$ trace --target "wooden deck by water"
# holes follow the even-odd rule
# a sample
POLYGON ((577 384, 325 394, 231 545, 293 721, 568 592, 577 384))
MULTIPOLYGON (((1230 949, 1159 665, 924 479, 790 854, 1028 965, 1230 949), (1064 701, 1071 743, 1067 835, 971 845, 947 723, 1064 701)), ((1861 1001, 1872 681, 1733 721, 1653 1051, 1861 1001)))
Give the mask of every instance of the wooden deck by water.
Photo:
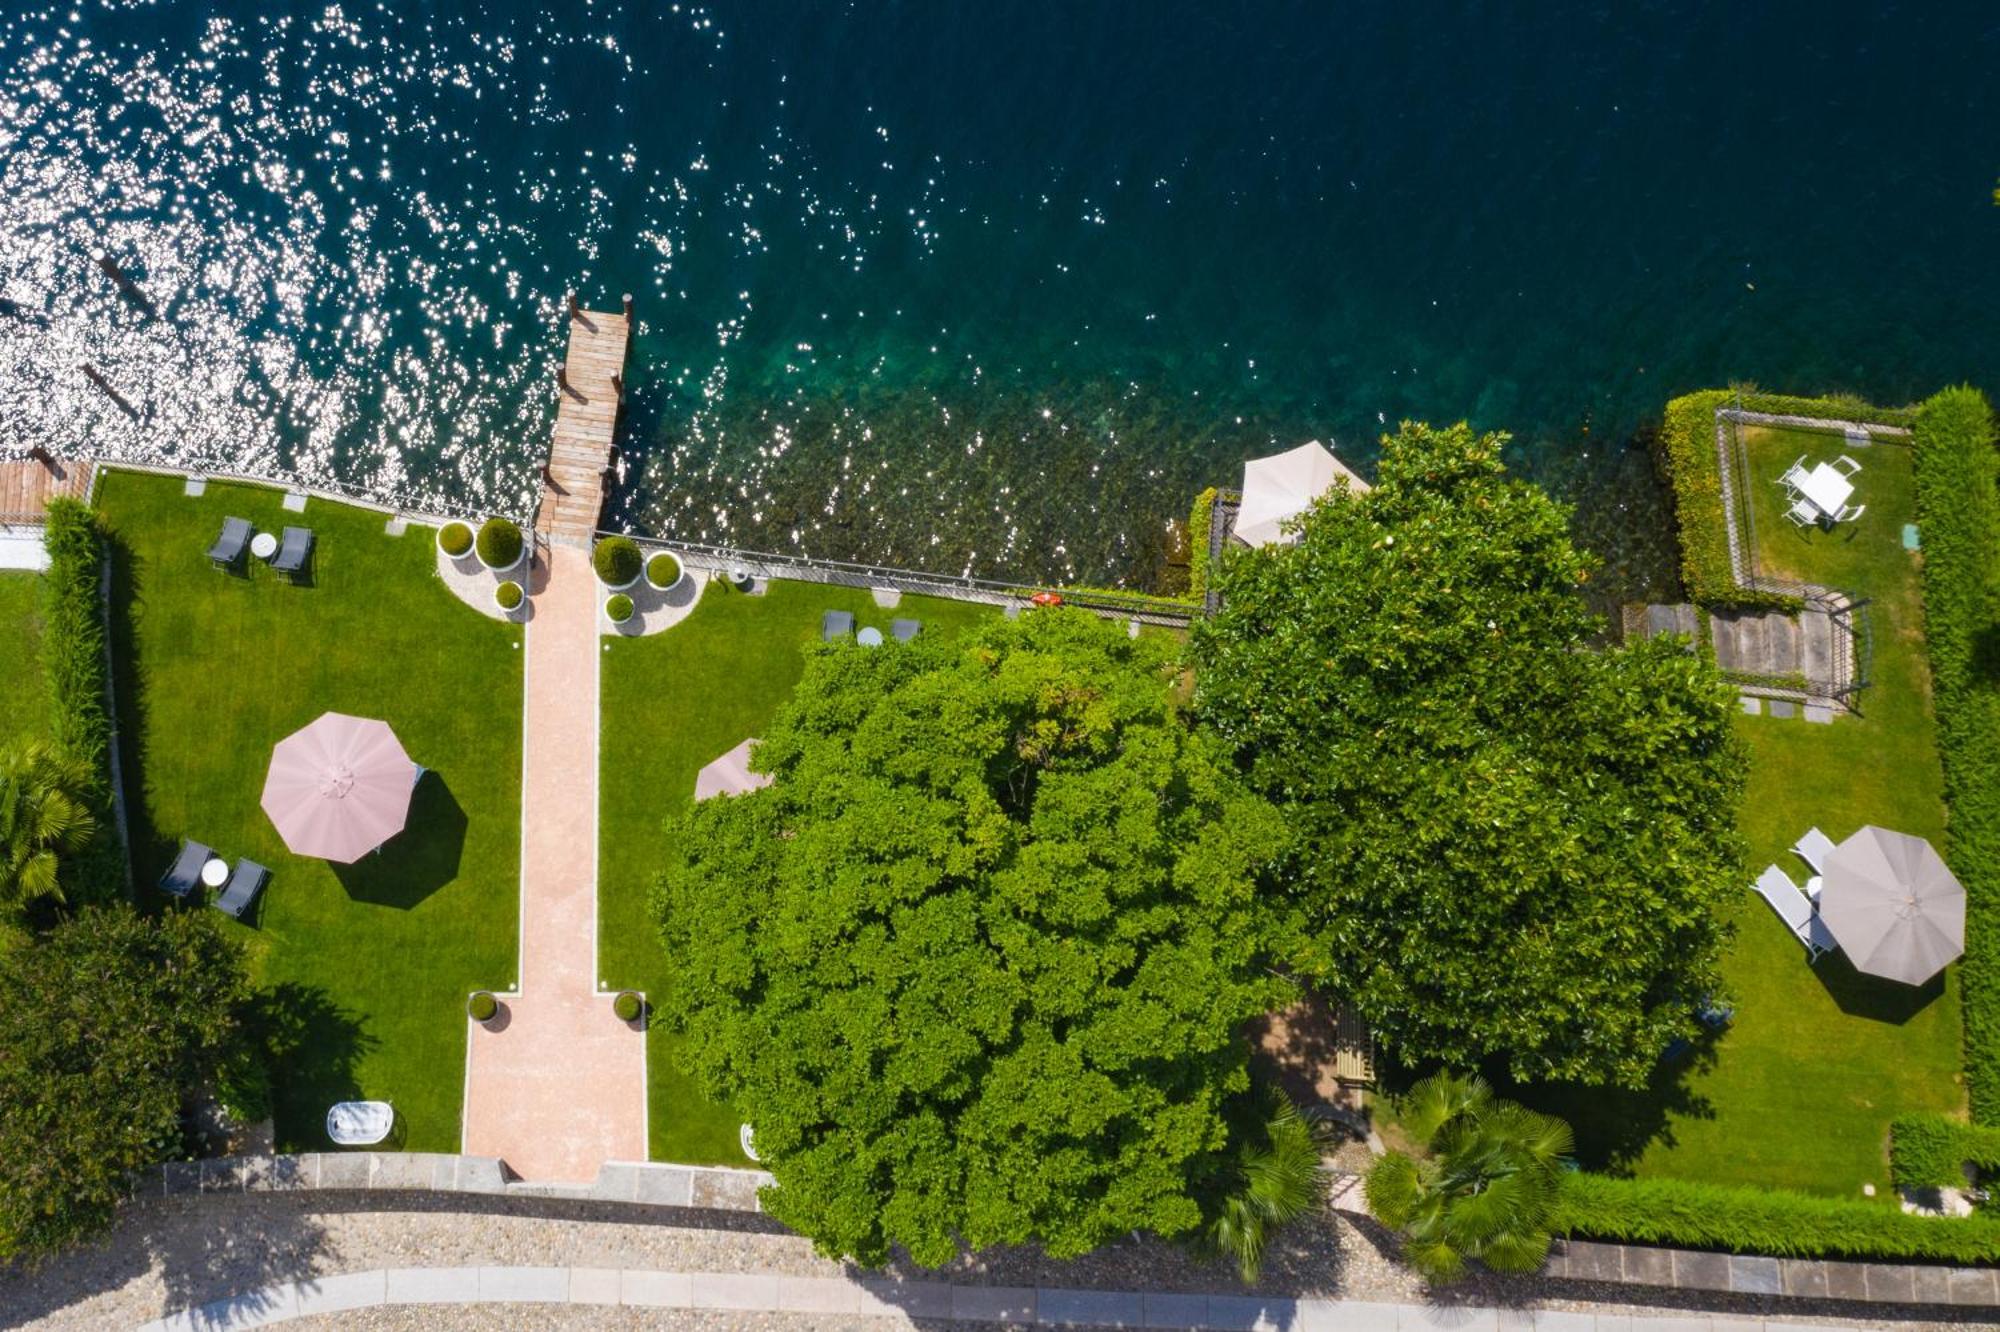
POLYGON ((0 523, 32 523, 42 521, 47 501, 59 497, 83 499, 89 491, 91 464, 58 460, 47 462, 31 459, 0 462, 0 523))
POLYGON ((588 547, 593 538, 602 505, 606 470, 610 465, 620 398, 613 376, 622 377, 629 339, 629 322, 625 315, 579 310, 570 319, 563 382, 558 385, 559 407, 535 530, 549 542, 588 547))

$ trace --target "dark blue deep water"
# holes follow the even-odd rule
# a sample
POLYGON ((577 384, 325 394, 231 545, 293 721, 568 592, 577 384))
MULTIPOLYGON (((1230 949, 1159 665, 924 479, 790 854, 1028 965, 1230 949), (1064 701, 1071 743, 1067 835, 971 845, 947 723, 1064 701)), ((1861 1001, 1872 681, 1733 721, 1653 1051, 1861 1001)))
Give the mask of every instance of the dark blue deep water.
POLYGON ((0 442, 299 473, 463 508, 525 506, 546 441, 565 293, 608 308, 627 290, 639 301, 626 470, 611 520, 657 533, 951 570, 1149 582, 1158 573, 1169 519, 1248 456, 1318 436, 1367 469, 1382 425, 1409 415, 1514 431, 1518 464, 1577 502, 1579 530, 1633 589, 1660 578, 1665 521, 1644 434, 1670 394, 1731 379, 1900 400, 2000 370, 2000 10, 1989 4, 1689 4, 784 3, 117 3, 14 8, 0 25, 0 442), (94 263, 108 251, 145 298, 122 297, 94 263), (120 390, 129 413, 81 378, 87 361, 120 390))

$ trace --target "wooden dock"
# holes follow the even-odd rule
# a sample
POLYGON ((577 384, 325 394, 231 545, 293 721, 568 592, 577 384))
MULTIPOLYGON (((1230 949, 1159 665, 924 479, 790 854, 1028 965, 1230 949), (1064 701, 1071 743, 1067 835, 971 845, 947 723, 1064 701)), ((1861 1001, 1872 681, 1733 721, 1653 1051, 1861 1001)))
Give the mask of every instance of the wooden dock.
POLYGON ((629 321, 627 316, 572 308, 564 369, 558 384, 559 409, 535 524, 537 532, 549 542, 588 547, 593 541, 603 500, 606 474, 611 465, 614 436, 621 396, 620 390, 629 340, 629 321))
POLYGON ((91 467, 88 463, 58 460, 42 460, 30 458, 0 462, 0 524, 22 524, 43 522, 47 500, 60 497, 83 499, 89 492, 91 467))

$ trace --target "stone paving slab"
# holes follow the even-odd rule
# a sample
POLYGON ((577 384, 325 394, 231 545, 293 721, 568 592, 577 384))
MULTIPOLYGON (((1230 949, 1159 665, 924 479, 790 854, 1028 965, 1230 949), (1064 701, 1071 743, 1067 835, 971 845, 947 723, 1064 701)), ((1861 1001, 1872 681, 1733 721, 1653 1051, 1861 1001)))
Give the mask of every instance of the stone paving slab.
POLYGON ((379 1270, 326 1277, 295 1283, 297 1307, 302 1316, 338 1312, 381 1305, 386 1302, 386 1272, 379 1270))

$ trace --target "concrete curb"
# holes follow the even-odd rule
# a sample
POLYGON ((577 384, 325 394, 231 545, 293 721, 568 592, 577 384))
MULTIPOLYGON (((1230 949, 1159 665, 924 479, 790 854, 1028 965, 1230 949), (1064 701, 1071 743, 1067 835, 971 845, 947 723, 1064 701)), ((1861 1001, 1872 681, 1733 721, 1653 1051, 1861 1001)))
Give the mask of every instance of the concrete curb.
POLYGON ((170 1163, 135 1177, 132 1197, 180 1197, 201 1194, 320 1190, 416 1190, 519 1198, 556 1199, 747 1212, 759 1212, 758 1190, 772 1181, 768 1173, 746 1169, 629 1162, 606 1162, 591 1185, 557 1185, 510 1180, 500 1158, 431 1153, 330 1152, 275 1156, 249 1156, 170 1163))

